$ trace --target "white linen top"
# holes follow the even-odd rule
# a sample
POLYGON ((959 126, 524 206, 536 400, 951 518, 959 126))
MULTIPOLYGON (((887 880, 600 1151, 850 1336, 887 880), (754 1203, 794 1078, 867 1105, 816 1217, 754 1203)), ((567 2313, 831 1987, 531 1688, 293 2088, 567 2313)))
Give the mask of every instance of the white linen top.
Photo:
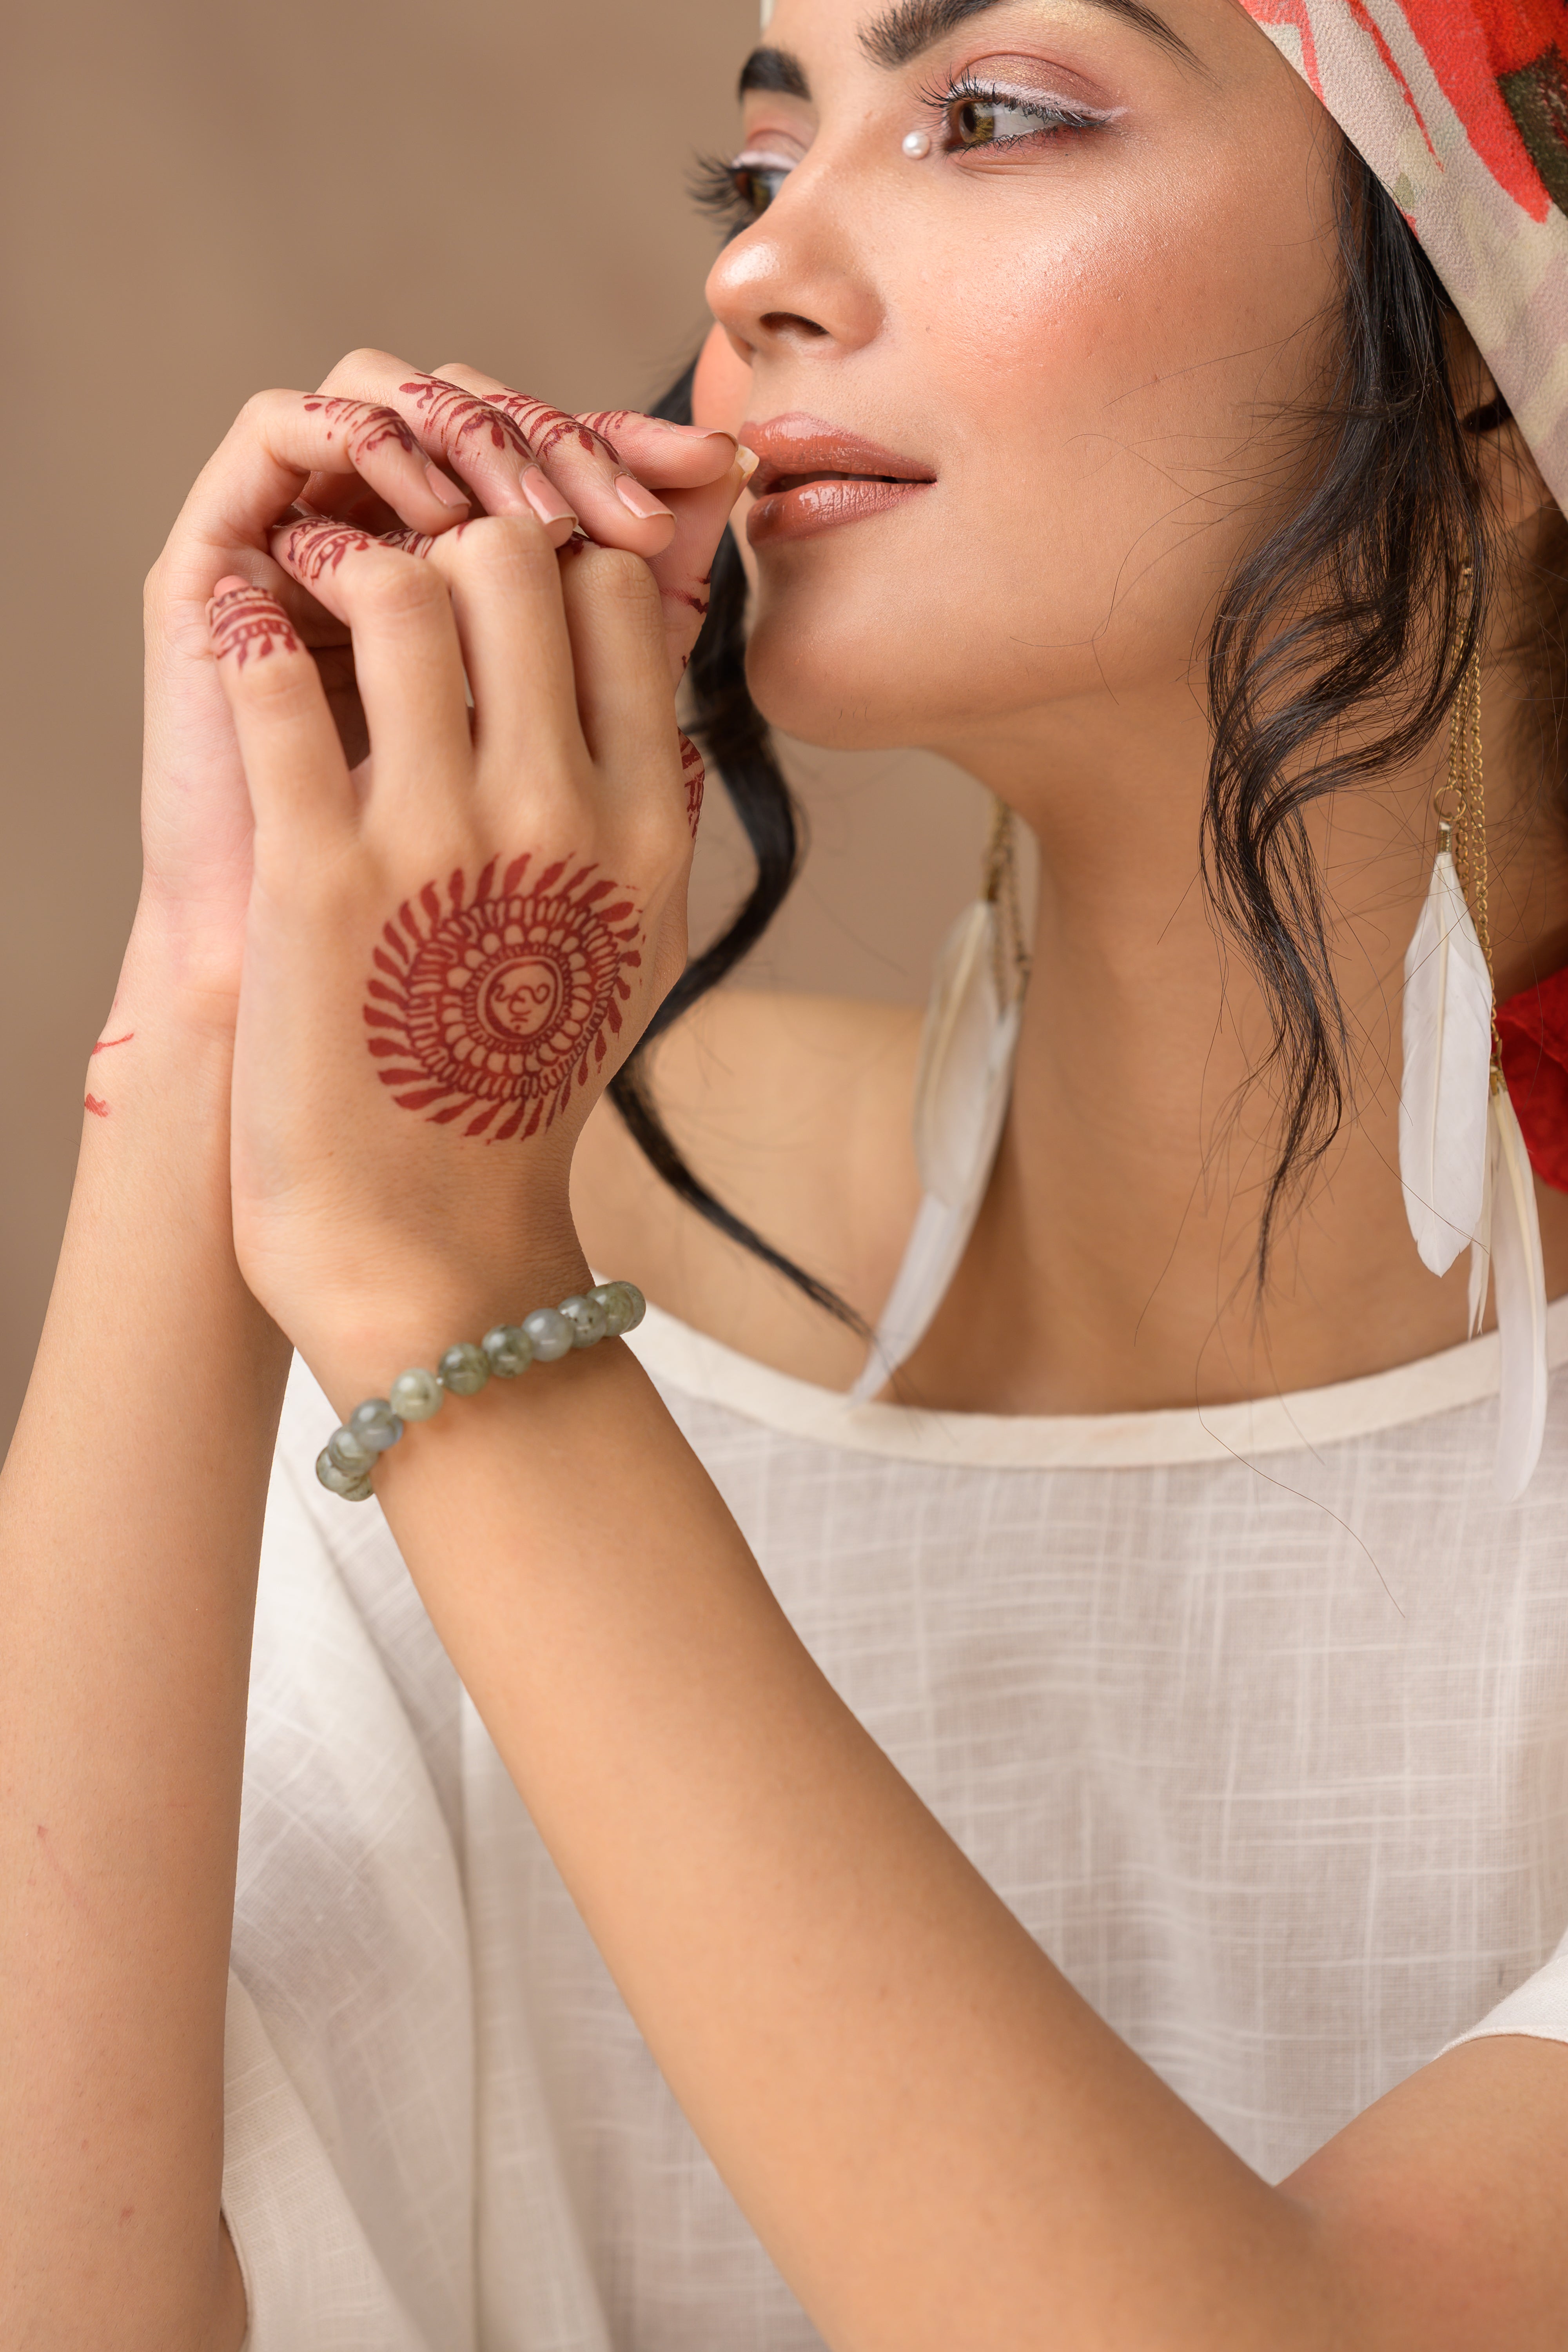
MULTIPOLYGON (((1277 2179, 1365 2105, 1470 2030, 1568 2038, 1568 1384, 1558 1379, 1541 1468, 1520 1504, 1492 1497, 1497 1342, 1489 1337, 1394 1372, 1251 1406, 1076 1419, 991 1418, 860 1405, 763 1369, 653 1311, 634 1343, 736 1516, 783 1606, 831 1682, 1000 1895, 1097 2011, 1256 2168, 1277 2179)), ((311 1463, 335 1416, 298 1366, 288 1398, 267 1523, 252 1681, 228 2023, 224 2204, 250 2295, 250 2352, 795 2352, 821 2342, 731 2199, 660 2077, 426 1618, 376 1504, 346 1507, 316 1485, 311 1463)), ((1568 1361, 1568 1300, 1550 1311, 1552 1362, 1568 1361)))

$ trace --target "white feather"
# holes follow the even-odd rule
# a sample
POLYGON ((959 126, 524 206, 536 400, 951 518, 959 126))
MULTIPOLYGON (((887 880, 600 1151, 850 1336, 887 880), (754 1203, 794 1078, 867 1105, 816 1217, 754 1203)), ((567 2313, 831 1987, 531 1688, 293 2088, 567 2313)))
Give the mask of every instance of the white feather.
POLYGON ((915 1078, 913 1124, 916 1157, 924 1197, 903 1260, 850 1401, 866 1402, 914 1350, 937 1309, 966 1246, 988 1183, 1008 1102, 1020 1011, 1018 1003, 1002 1007, 995 986, 999 922, 994 907, 983 899, 966 909, 950 933, 937 961, 915 1078))
POLYGON ((1444 848, 1435 861, 1428 895, 1405 959, 1403 1025, 1404 1058, 1399 1125, 1400 1167, 1407 1214, 1421 1259, 1436 1274, 1445 1273, 1479 1228, 1482 1210, 1488 1146, 1488 1099, 1492 993, 1489 973, 1449 851, 1444 848))
POLYGON ((1473 1338, 1479 1332, 1484 1317, 1491 1273, 1491 1225, 1492 1220, 1494 1164, 1490 1143, 1489 1119, 1481 1214, 1470 1249, 1468 1277, 1468 1335, 1473 1338))
POLYGON ((1492 1178, 1491 1251, 1500 1355, 1500 1416, 1496 1481, 1500 1498, 1512 1501, 1524 1493, 1538 1461, 1543 1438, 1548 1387, 1545 1276, 1532 1174, 1519 1124, 1505 1086, 1499 1084, 1489 1095, 1489 1157, 1492 1178))

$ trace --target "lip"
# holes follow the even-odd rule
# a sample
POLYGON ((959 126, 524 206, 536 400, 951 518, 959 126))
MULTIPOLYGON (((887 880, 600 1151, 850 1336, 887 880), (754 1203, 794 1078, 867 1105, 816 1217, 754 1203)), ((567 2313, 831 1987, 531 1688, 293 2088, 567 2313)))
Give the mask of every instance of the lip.
POLYGON ((753 501, 747 523, 748 540, 754 547, 803 539, 905 505, 932 485, 936 477, 929 465, 893 451, 847 429, 805 414, 793 413, 742 427, 742 439, 762 460, 750 486, 753 501))

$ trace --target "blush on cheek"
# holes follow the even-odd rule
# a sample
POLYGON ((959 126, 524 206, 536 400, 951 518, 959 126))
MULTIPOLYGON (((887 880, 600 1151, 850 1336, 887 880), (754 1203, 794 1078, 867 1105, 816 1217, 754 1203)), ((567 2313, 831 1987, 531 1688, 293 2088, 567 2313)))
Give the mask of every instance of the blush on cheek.
POLYGON ((705 341, 697 364, 692 389, 692 420, 699 425, 736 435, 747 414, 752 384, 752 367, 736 354, 724 329, 715 324, 705 341))

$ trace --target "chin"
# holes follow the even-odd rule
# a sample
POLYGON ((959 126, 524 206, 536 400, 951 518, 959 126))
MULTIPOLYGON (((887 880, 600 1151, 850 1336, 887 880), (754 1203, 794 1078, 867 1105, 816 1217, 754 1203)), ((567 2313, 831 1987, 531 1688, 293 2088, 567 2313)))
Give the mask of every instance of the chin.
POLYGON ((898 750, 916 745, 952 726, 958 684, 933 669, 930 651, 939 645, 950 660, 956 650, 952 614, 910 614, 906 595, 902 617, 887 592, 841 597, 769 579, 764 572, 747 642, 747 680, 753 701, 770 724, 803 742, 832 750, 898 750))

